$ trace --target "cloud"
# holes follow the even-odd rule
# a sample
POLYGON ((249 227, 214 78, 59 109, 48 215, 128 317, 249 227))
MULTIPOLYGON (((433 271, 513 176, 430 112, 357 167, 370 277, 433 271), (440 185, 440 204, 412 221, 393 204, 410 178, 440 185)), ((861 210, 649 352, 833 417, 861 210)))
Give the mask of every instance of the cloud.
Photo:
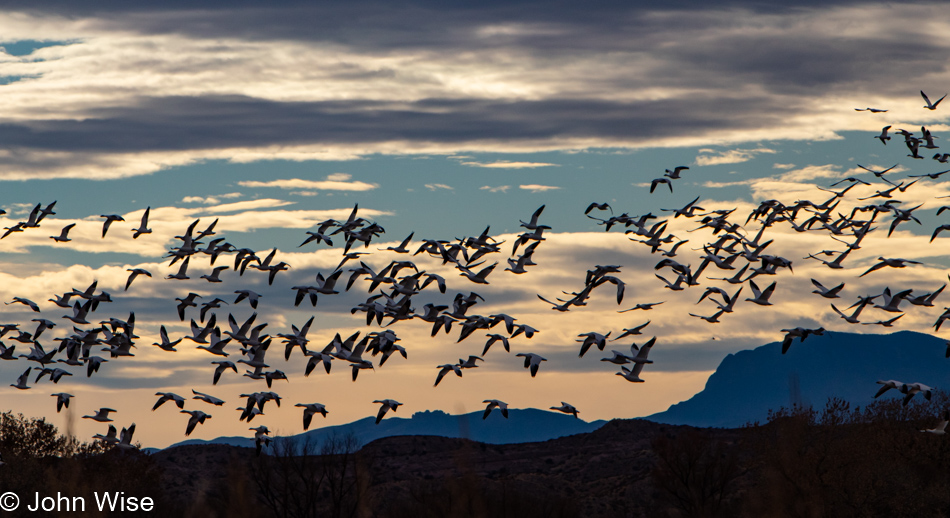
POLYGON ((789 164, 779 163, 774 163, 772 167, 774 168, 772 169, 780 169, 784 170, 791 169, 795 167, 795 164, 787 163, 789 164))
POLYGON ((888 170, 886 174, 890 175, 896 173, 905 172, 909 170, 905 166, 898 164, 894 164, 890 166, 882 166, 875 163, 869 163, 862 167, 860 164, 856 167, 847 170, 844 174, 850 176, 871 174, 871 171, 875 171, 880 172, 888 170))
POLYGON ((235 193, 229 193, 204 197, 198 196, 187 196, 182 199, 182 203, 198 203, 208 205, 215 205, 220 203, 222 199, 231 199, 241 197, 243 194, 234 192, 235 193))
POLYGON ((779 175, 778 180, 792 182, 801 182, 811 180, 829 178, 839 178, 841 174, 838 166, 830 164, 816 166, 811 165, 795 170, 791 170, 779 175))
POLYGON ((561 189, 557 186, 553 186, 534 184, 528 184, 526 185, 519 185, 519 189, 530 191, 534 193, 543 192, 561 189))
MULTIPOLYGON (((808 193, 814 193, 817 186, 808 181, 822 179, 837 179, 858 174, 867 174, 868 172, 859 168, 853 168, 843 172, 839 166, 831 164, 811 165, 797 169, 788 170, 779 174, 756 178, 725 182, 707 181, 702 183, 703 187, 710 188, 721 188, 747 185, 752 189, 753 195, 756 199, 774 199, 781 198, 781 190, 786 190, 786 196, 794 192, 802 196, 808 193)), ((899 167, 893 170, 895 173, 903 170, 899 167)))
POLYGON ((441 190, 439 189, 446 190, 454 190, 454 188, 448 185, 439 183, 432 183, 430 184, 425 184, 425 187, 432 191, 441 190))
POLYGON ((334 190, 347 191, 366 191, 378 188, 377 184, 358 181, 351 182, 345 181, 328 179, 323 181, 317 181, 298 179, 279 179, 281 180, 261 181, 239 181, 238 186, 253 188, 266 188, 299 189, 334 190))
POLYGON ((5 205, 7 213, 12 216, 19 216, 28 215, 36 205, 30 203, 13 203, 5 205))
POLYGON ((696 157, 696 165, 703 166, 740 163, 748 161, 760 154, 773 154, 777 151, 768 148, 760 147, 752 149, 736 149, 724 151, 715 151, 711 149, 700 149, 699 153, 706 153, 696 157))
MULTIPOLYGON (((341 160, 376 154, 457 155, 479 151, 504 152, 693 146, 732 146, 738 143, 788 139, 835 139, 842 130, 879 130, 879 121, 840 107, 856 99, 890 108, 889 115, 931 125, 941 121, 941 113, 921 113, 920 99, 907 95, 905 83, 925 83, 950 46, 940 34, 950 33, 950 24, 933 4, 911 4, 896 12, 883 5, 811 2, 806 9, 794 11, 739 0, 727 11, 697 3, 689 10, 659 10, 636 3, 601 5, 591 14, 574 9, 555 10, 542 16, 521 4, 507 8, 489 6, 477 13, 421 4, 410 10, 376 6, 375 17, 353 17, 366 5, 294 4, 258 8, 242 2, 230 9, 180 10, 182 3, 139 10, 110 9, 109 14, 57 3, 31 3, 31 12, 0 14, 7 39, 67 41, 0 61, 0 76, 24 78, 3 86, 8 109, 0 121, 0 179, 68 178, 107 179, 140 175, 204 161, 341 160), (921 18, 932 24, 926 33, 915 30, 921 18), (397 28, 412 21, 413 38, 397 28), (632 19, 641 30, 628 31, 632 19)), ((738 163, 758 151, 742 147, 697 158, 697 163, 738 163)), ((467 162, 470 166, 495 168, 552 167, 548 162, 467 162)))
POLYGON ((326 180, 331 181, 345 182, 351 179, 352 175, 345 173, 332 173, 326 177, 326 180))
POLYGON ((811 183, 797 182, 767 178, 751 182, 750 185, 753 199, 759 201, 773 199, 808 199, 818 193, 815 185, 811 183))
POLYGON ((485 168, 514 169, 530 168, 549 167, 558 167, 558 164, 538 162, 508 161, 502 160, 488 163, 474 162, 461 162, 462 165, 485 168))
POLYGON ((236 212, 252 210, 264 208, 274 208, 293 204, 293 202, 276 199, 257 199, 216 205, 202 209, 202 212, 209 214, 216 214, 230 212, 236 212))
POLYGON ((486 190, 490 192, 506 192, 510 189, 510 185, 505 185, 493 187, 485 185, 479 188, 481 190, 486 190))
MULTIPOLYGON (((724 182, 706 181, 702 183, 702 186, 706 188, 721 188, 737 186, 747 185, 752 185, 763 180, 757 179, 748 179, 744 180, 740 180, 736 181, 724 182)), ((649 186, 649 183, 639 185, 642 186, 649 186)))

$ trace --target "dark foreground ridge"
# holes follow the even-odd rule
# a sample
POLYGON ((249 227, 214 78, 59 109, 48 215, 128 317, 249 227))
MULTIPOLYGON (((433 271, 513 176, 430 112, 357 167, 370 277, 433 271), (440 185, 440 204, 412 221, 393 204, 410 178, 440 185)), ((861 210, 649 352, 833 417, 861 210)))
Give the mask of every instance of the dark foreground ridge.
MULTIPOLYGON (((800 408, 769 413, 766 424, 731 429, 679 426, 636 420, 613 420, 594 431, 541 442, 513 444, 489 444, 463 439, 416 435, 387 437, 362 445, 351 435, 299 442, 277 438, 257 456, 254 449, 220 444, 187 445, 169 448, 150 455, 137 450, 70 443, 45 422, 4 414, 0 420, 0 487, 31 503, 35 495, 83 497, 91 504, 95 494, 106 491, 140 499, 148 498, 160 516, 219 516, 464 517, 530 517, 751 516, 940 516, 950 507, 950 442, 946 435, 920 432, 936 429, 950 402, 945 392, 936 392, 930 402, 917 398, 904 407, 898 399, 882 399, 865 408, 855 408, 840 400, 830 400, 821 411, 800 408)), ((22 508, 11 516, 35 516, 22 508)), ((99 515, 124 516, 120 511, 99 515)))
POLYGON ((152 456, 161 469, 167 496, 176 502, 192 502, 183 512, 205 512, 222 508, 225 515, 279 516, 285 510, 316 509, 314 514, 287 512, 297 516, 474 517, 789 516, 924 516, 950 508, 950 443, 947 436, 918 431, 936 426, 949 398, 938 392, 931 402, 913 401, 905 407, 896 399, 882 400, 866 408, 854 408, 839 400, 831 400, 823 410, 798 409, 770 413, 767 424, 734 429, 702 428, 662 424, 644 420, 612 420, 595 431, 536 443, 493 445, 462 439, 426 436, 386 437, 356 450, 352 437, 333 437, 322 443, 310 443, 310 451, 324 455, 293 456, 277 442, 266 455, 255 457, 252 449, 218 445, 193 445, 169 448, 152 456))
MULTIPOLYGON (((336 452, 324 457, 319 472, 341 474, 342 465, 349 464, 353 478, 351 497, 359 497, 357 516, 630 516, 651 498, 652 442, 657 436, 681 428, 640 420, 613 420, 594 431, 541 442, 513 444, 490 444, 463 439, 420 435, 388 437, 371 442, 352 455, 340 452, 351 438, 332 437, 321 443, 312 443, 314 452, 336 452)), ((282 472, 286 464, 302 465, 282 459, 280 445, 272 445, 269 457, 254 458, 254 449, 212 444, 170 447, 152 456, 163 470, 173 499, 212 506, 231 497, 235 487, 255 487, 254 478, 261 480, 262 464, 270 463, 275 472, 282 472), (220 473, 236 473, 244 469, 249 479, 234 487, 234 478, 218 479, 220 473), (207 483, 192 484, 188 480, 203 480, 207 483)), ((329 481, 322 490, 323 501, 332 500, 329 481)))

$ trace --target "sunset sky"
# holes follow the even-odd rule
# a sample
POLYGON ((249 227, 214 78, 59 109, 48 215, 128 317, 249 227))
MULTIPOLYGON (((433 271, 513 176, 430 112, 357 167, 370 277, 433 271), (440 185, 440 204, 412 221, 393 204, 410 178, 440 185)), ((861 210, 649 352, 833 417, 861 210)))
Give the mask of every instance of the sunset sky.
MULTIPOLYGON (((300 403, 324 403, 330 414, 312 427, 341 424, 376 414, 375 398, 404 402, 396 418, 427 409, 456 413, 480 410, 484 399, 502 399, 515 408, 546 408, 570 401, 585 420, 637 417, 657 412, 696 393, 726 354, 783 339, 782 328, 823 326, 831 331, 885 332, 879 325, 848 325, 831 310, 885 289, 930 293, 947 282, 949 232, 927 242, 936 227, 946 222, 950 175, 923 179, 895 197, 921 221, 903 223, 887 238, 892 216, 880 215, 873 231, 836 271, 804 256, 846 247, 823 231, 795 232, 787 222, 767 228, 768 253, 792 260, 794 270, 756 279, 760 288, 777 281, 770 308, 741 301, 715 325, 688 315, 715 313, 708 299, 697 305, 704 286, 738 287, 707 278, 734 275, 709 266, 699 287, 673 293, 653 274, 661 255, 584 215, 590 202, 609 203, 614 212, 671 218, 666 231, 684 241, 675 260, 697 267, 713 234, 695 219, 669 217, 697 196, 704 210, 729 209, 751 239, 762 225, 745 218, 763 200, 826 202, 831 184, 852 176, 871 183, 848 191, 836 213, 884 199, 858 200, 890 186, 858 166, 885 170, 893 182, 950 168, 930 158, 950 148, 921 149, 922 160, 911 159, 897 129, 933 131, 938 146, 947 142, 949 103, 927 111, 920 90, 934 101, 950 91, 950 18, 943 3, 801 2, 773 9, 758 2, 685 2, 664 10, 646 2, 308 2, 130 2, 82 3, 38 0, 0 13, 0 208, 0 228, 25 221, 35 205, 56 202, 54 216, 0 241, 0 301, 23 297, 39 303, 40 315, 19 304, 0 306, 0 321, 33 333, 38 317, 57 323, 38 340, 49 351, 73 326, 49 299, 94 282, 112 295, 88 320, 136 317, 136 356, 112 359, 89 379, 80 367, 54 385, 47 378, 25 390, 6 387, 5 408, 50 420, 85 440, 107 427, 79 417, 110 406, 118 428, 137 422, 135 440, 159 448, 183 440, 187 417, 168 404, 151 413, 157 390, 191 397, 191 388, 227 400, 222 408, 189 399, 187 406, 213 415, 190 436, 252 435, 238 419, 242 393, 268 390, 264 383, 229 372, 212 387, 213 357, 186 339, 173 354, 152 346, 164 324, 173 340, 189 334, 193 307, 181 323, 174 299, 192 292, 233 303, 215 311, 224 330, 229 311, 241 322, 254 312, 245 302, 233 305, 236 289, 262 293, 258 318, 272 337, 315 316, 309 348, 320 349, 336 335, 381 330, 349 310, 370 296, 362 279, 349 291, 295 307, 292 286, 312 284, 318 271, 327 277, 341 260, 342 245, 299 244, 328 217, 344 221, 357 203, 360 216, 386 228, 363 259, 375 269, 406 258, 449 282, 445 296, 429 288, 412 299, 418 313, 426 303, 450 304, 455 294, 473 291, 486 298, 469 313, 507 313, 540 330, 532 339, 512 338, 510 355, 496 343, 479 368, 449 376, 433 389, 437 366, 483 352, 484 330, 457 344, 458 330, 429 338, 430 324, 416 320, 391 325, 408 353, 352 380, 344 361, 304 377, 305 359, 297 349, 287 363, 276 338, 266 360, 290 378, 273 385, 284 401, 253 421, 285 435, 302 432, 300 403), (263 272, 224 270, 221 285, 198 278, 211 271, 207 255, 192 258, 188 280, 165 280, 179 269, 163 257, 196 218, 200 230, 217 218, 216 237, 290 264, 269 287, 263 272), (412 252, 425 240, 476 237, 486 228, 502 244, 486 286, 472 283, 436 259, 380 251, 413 233, 412 252), (627 338, 578 359, 579 333, 617 333, 651 320, 636 344, 658 337, 641 383, 627 383, 601 357, 631 348, 627 338), (618 264, 626 295, 618 306, 612 284, 595 288, 588 305, 557 313, 544 301, 583 288, 587 269, 618 264), (523 220, 544 204, 539 222, 549 226, 525 275, 503 271, 523 220), (883 257, 911 258, 924 264, 860 275, 883 257), (834 302, 815 295, 810 279, 847 286, 834 302), (650 182, 677 166, 689 166, 680 178, 650 194, 650 182), (523 367, 519 351, 547 357, 535 379, 523 367), (74 394, 69 415, 55 413, 55 391, 74 394), (131 239, 147 206, 152 233, 131 239), (130 268, 152 272, 123 290, 130 268), (102 239, 102 215, 123 215, 102 239), (640 303, 664 301, 653 310, 616 313, 640 303), (50 240, 71 222, 70 243, 50 240), (889 144, 872 138, 891 125, 889 144)), ((945 293, 931 308, 911 306, 893 328, 929 332, 949 299, 945 293)), ((0 377, 12 383, 33 361, 0 361, 0 377)), ((897 315, 868 307, 861 316, 869 323, 897 315)), ((1 340, 26 355, 30 346, 13 340, 14 331, 1 340)), ((214 264, 234 266, 233 253, 214 264)), ((241 358, 234 344, 229 361, 241 358)))

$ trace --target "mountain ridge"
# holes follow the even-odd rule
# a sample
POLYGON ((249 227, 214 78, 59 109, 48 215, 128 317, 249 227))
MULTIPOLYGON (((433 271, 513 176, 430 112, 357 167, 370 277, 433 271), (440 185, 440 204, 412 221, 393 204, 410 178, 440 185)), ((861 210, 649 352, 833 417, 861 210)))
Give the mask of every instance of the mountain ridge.
MULTIPOLYGON (((855 405, 867 405, 880 387, 876 380, 896 379, 907 383, 920 382, 935 388, 950 388, 950 361, 944 357, 948 342, 935 336, 911 331, 903 331, 887 334, 862 334, 826 331, 822 336, 811 336, 805 341, 795 340, 785 355, 781 355, 781 342, 775 342, 726 356, 708 380, 704 389, 689 399, 670 406, 667 410, 643 417, 656 422, 706 427, 734 428, 758 421, 765 422, 769 411, 795 404, 820 407, 831 397, 837 397, 855 405)), ((880 397, 896 397, 897 391, 890 391, 880 397)))
MULTIPOLYGON (((486 419, 482 419, 483 411, 454 415, 438 410, 427 410, 414 413, 410 418, 388 417, 376 425, 374 417, 368 417, 344 424, 317 428, 288 437, 300 446, 309 440, 316 445, 323 444, 327 439, 342 438, 351 434, 361 446, 383 437, 424 435, 467 439, 488 444, 510 444, 539 442, 596 430, 605 424, 606 419, 589 422, 556 412, 529 408, 525 409, 509 409, 509 418, 504 418, 498 410, 494 410, 486 419)), ((173 444, 167 448, 195 444, 225 444, 235 446, 254 446, 254 439, 246 437, 230 437, 226 436, 208 440, 192 439, 173 444)))
MULTIPOLYGON (((805 341, 795 340, 785 355, 781 354, 781 341, 727 355, 710 377, 702 390, 688 399, 670 406, 667 410, 638 418, 665 424, 726 428, 734 428, 766 420, 769 411, 795 404, 820 407, 831 397, 843 399, 854 405, 864 406, 873 401, 881 379, 897 379, 907 383, 920 382, 935 388, 950 388, 950 360, 944 358, 948 342, 935 336, 911 331, 900 331, 888 334, 867 334, 827 331, 821 336, 812 335, 805 341)), ((602 420, 587 422, 558 412, 530 408, 509 410, 510 418, 505 420, 496 409, 483 421, 481 411, 455 415, 438 410, 419 411, 408 418, 391 416, 376 424, 373 416, 348 423, 318 428, 289 437, 299 446, 309 439, 315 444, 352 434, 360 446, 385 437, 422 435, 467 439, 488 444, 512 444, 538 442, 597 430, 608 421, 602 420)), ((173 444, 167 448, 193 444, 223 444, 253 448, 254 442, 250 437, 226 436, 208 440, 192 439, 173 444)), ((899 392, 891 391, 880 397, 900 397, 899 392)))

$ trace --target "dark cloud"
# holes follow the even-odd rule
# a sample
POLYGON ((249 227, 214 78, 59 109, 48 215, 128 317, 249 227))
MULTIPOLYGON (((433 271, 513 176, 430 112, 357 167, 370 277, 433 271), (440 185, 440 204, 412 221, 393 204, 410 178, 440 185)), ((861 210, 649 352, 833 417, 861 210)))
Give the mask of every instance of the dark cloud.
MULTIPOLYGON (((53 174, 82 165, 114 167, 122 160, 109 162, 109 153, 195 151, 183 160, 200 159, 202 151, 273 146, 342 145, 359 152, 376 152, 380 143, 415 142, 457 149, 496 150, 509 146, 548 148, 558 143, 602 141, 607 145, 649 146, 651 140, 706 138, 780 128, 827 108, 815 98, 839 92, 914 95, 928 76, 946 70, 946 46, 916 29, 915 17, 928 11, 925 3, 912 12, 876 3, 875 12, 895 14, 885 35, 876 30, 873 19, 851 21, 838 9, 854 2, 801 2, 779 8, 759 2, 736 1, 710 8, 704 3, 688 2, 658 12, 647 2, 603 2, 596 5, 559 2, 436 3, 431 1, 332 3, 283 2, 265 9, 252 2, 204 3, 196 10, 191 3, 97 3, 95 8, 52 1, 30 4, 35 12, 89 16, 99 29, 148 34, 182 34, 207 41, 222 37, 242 41, 295 41, 339 45, 347 57, 320 64, 322 81, 362 82, 372 88, 375 78, 437 96, 407 102, 363 99, 285 102, 239 95, 125 97, 130 92, 117 92, 116 106, 82 106, 82 115, 0 123, 0 139, 7 154, 0 159, 0 167, 53 174), (525 70, 525 81, 548 93, 485 99, 454 89, 450 80, 441 85, 438 73, 414 73, 410 65, 381 64, 379 59, 362 62, 362 53, 375 58, 394 56, 401 63, 423 62, 433 67, 470 66, 473 74, 525 70), (36 151, 68 152, 55 156, 36 151)), ((455 80, 464 77, 458 72, 447 72, 455 80)))
MULTIPOLYGON (((277 102, 240 96, 142 98, 135 106, 95 109, 84 120, 45 120, 0 124, 0 138, 6 148, 82 152, 136 152, 318 143, 357 144, 408 140, 441 143, 538 141, 555 138, 597 138, 629 140, 674 136, 689 137, 716 130, 746 128, 779 123, 785 108, 771 105, 767 99, 716 99, 664 100, 627 103, 580 99, 503 102, 476 100, 430 99, 411 103, 365 101, 277 102), (730 119, 722 113, 740 109, 761 115, 730 119), (669 116, 674 111, 689 111, 690 120, 669 116)), ((4 162, 18 159, 15 153, 4 162)))
MULTIPOLYGON (((622 43, 628 38, 618 36, 644 32, 641 16, 655 11, 657 3, 644 0, 579 3, 566 0, 548 1, 535 0, 471 2, 422 0, 407 2, 358 1, 354 2, 311 2, 292 0, 270 3, 264 9, 259 2, 247 0, 195 2, 180 0, 157 2, 136 2, 108 0, 93 3, 71 2, 64 0, 42 0, 28 4, 0 1, 7 9, 30 13, 95 17, 123 29, 158 34, 176 33, 207 37, 235 37, 254 40, 278 40, 327 41, 358 47, 469 46, 478 40, 482 46, 508 41, 506 37, 478 38, 471 29, 489 24, 524 24, 558 27, 558 31, 529 35, 531 41, 557 43, 559 47, 583 47, 592 35, 602 42, 622 43), (583 40, 574 39, 579 34, 587 34, 583 40)), ((732 0, 715 3, 715 11, 747 10, 752 13, 778 14, 799 12, 809 7, 829 7, 860 4, 852 0, 827 1, 803 0, 791 3, 762 2, 757 0, 732 0)), ((709 9, 709 2, 688 0, 662 6, 665 12, 677 15, 709 9)), ((670 21, 680 28, 687 28, 678 15, 670 21)))
MULTIPOLYGON (((916 87, 898 79, 903 78, 921 77, 929 73, 946 71, 945 61, 939 57, 946 54, 947 47, 917 36, 900 42, 873 34, 851 38, 836 38, 831 34, 804 37, 800 34, 783 34, 764 38, 759 35, 741 34, 722 38, 710 46, 685 45, 667 51, 671 62, 680 66, 684 76, 709 78, 708 87, 726 87, 731 84, 760 84, 771 92, 799 96, 804 100, 821 93, 821 89, 850 90, 857 89, 878 95, 914 92, 916 87)), ((672 76, 665 81, 677 81, 672 76)))

